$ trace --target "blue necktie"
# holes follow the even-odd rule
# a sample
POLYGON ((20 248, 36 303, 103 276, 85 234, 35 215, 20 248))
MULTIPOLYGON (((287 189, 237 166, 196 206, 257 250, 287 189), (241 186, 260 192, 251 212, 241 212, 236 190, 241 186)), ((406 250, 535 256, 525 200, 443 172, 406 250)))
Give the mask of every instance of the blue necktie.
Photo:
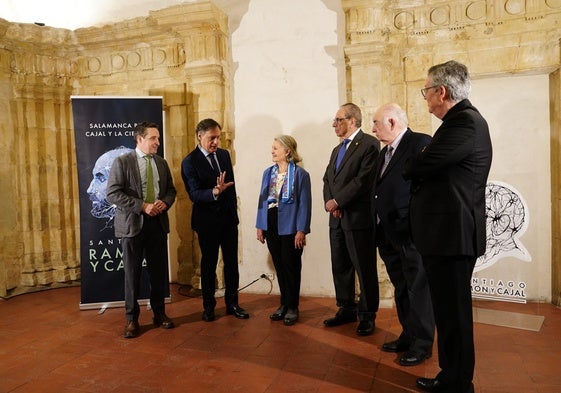
POLYGON ((345 154, 347 149, 347 145, 350 141, 350 139, 344 139, 340 148, 338 152, 337 158, 335 166, 335 170, 336 172, 345 154))

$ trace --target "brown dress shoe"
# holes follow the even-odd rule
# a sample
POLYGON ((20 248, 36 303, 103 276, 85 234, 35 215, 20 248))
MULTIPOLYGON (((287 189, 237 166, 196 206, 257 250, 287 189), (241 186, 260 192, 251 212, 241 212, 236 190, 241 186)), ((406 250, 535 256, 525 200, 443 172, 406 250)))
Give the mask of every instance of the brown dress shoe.
POLYGON ((164 313, 159 313, 154 315, 153 321, 154 325, 159 326, 160 326, 164 329, 170 329, 175 327, 175 326, 172 320, 164 313))
POLYGON ((124 337, 127 338, 134 338, 138 336, 139 332, 139 328, 138 321, 128 321, 126 326, 124 330, 124 337))

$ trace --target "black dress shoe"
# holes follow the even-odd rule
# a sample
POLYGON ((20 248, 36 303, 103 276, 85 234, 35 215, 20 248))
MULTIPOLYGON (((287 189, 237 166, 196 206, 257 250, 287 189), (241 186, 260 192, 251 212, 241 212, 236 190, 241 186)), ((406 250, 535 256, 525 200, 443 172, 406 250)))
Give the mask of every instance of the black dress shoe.
POLYGON ((401 340, 397 339, 398 340, 391 341, 383 344, 382 346, 382 350, 386 352, 391 352, 395 353, 407 351, 409 349, 410 345, 407 343, 401 340))
POLYGON ((209 308, 204 310, 202 316, 202 320, 206 322, 210 322, 215 320, 215 316, 214 309, 211 309, 209 308))
POLYGON ((139 332, 139 326, 137 321, 128 321, 126 326, 124 330, 124 337, 127 338, 134 338, 138 336, 139 332))
POLYGON ((170 329, 175 327, 174 322, 164 313, 159 313, 154 315, 153 321, 154 325, 159 326, 160 326, 164 329, 170 329))
POLYGON ((450 392, 450 387, 445 385, 441 381, 436 378, 418 378, 416 381, 417 386, 426 391, 431 392, 450 392))
POLYGON ((418 378, 416 381, 417 386, 424 390, 429 392, 448 393, 474 393, 474 386, 471 382, 466 390, 456 385, 445 384, 437 378, 418 378))
POLYGON ((287 311, 287 306, 281 305, 276 311, 269 316, 270 319, 274 321, 279 321, 283 319, 287 311))
POLYGON ((333 327, 338 326, 343 324, 356 322, 357 318, 357 314, 356 311, 347 310, 340 308, 336 314, 335 317, 327 319, 323 321, 324 325, 328 327, 333 327))
POLYGON ((299 312, 298 309, 288 309, 284 317, 284 325, 289 326, 294 325, 297 321, 299 316, 299 312))
POLYGON ((370 320, 363 320, 361 321, 360 321, 358 326, 356 330, 356 334, 360 336, 367 336, 372 334, 374 329, 374 321, 370 320))
POLYGON ((399 364, 403 366, 413 366, 417 365, 421 363, 425 360, 431 357, 432 353, 426 351, 414 350, 409 350, 401 356, 399 360, 399 364))
POLYGON ((228 315, 232 315, 239 319, 247 319, 249 318, 249 314, 242 308, 238 306, 231 306, 233 307, 227 309, 227 313, 228 315))

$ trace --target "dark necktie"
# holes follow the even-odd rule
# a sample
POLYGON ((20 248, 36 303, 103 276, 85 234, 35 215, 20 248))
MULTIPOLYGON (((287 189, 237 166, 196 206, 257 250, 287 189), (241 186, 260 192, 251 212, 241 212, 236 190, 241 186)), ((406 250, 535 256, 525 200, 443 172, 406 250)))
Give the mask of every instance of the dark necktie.
POLYGON ((393 155, 393 151, 394 149, 390 144, 390 147, 389 145, 385 154, 385 158, 383 166, 380 172, 380 176, 383 174, 387 167, 393 155))
POLYGON ((150 203, 154 203, 155 201, 155 194, 154 187, 153 172, 151 164, 151 156, 149 155, 145 155, 144 157, 146 161, 146 191, 145 202, 150 203))
POLYGON ((216 160, 216 153, 210 153, 208 156, 211 166, 215 174, 218 176, 220 175, 220 170, 219 172, 218 164, 216 160))
POLYGON ((344 139, 338 153, 335 166, 335 170, 336 172, 345 154, 347 149, 347 145, 350 141, 350 139, 344 139))

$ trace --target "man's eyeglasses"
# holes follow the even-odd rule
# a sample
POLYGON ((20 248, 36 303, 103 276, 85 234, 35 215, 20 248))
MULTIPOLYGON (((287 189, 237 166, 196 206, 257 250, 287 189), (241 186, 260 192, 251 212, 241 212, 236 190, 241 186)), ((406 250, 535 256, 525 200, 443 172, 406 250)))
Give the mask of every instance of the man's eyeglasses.
POLYGON ((335 122, 338 123, 342 122, 344 120, 350 119, 350 117, 345 117, 341 118, 334 118, 333 120, 334 124, 335 122))
POLYGON ((424 99, 425 98, 426 98, 427 91, 432 88, 436 88, 441 86, 439 85, 435 85, 431 86, 420 89, 421 93, 424 99))

